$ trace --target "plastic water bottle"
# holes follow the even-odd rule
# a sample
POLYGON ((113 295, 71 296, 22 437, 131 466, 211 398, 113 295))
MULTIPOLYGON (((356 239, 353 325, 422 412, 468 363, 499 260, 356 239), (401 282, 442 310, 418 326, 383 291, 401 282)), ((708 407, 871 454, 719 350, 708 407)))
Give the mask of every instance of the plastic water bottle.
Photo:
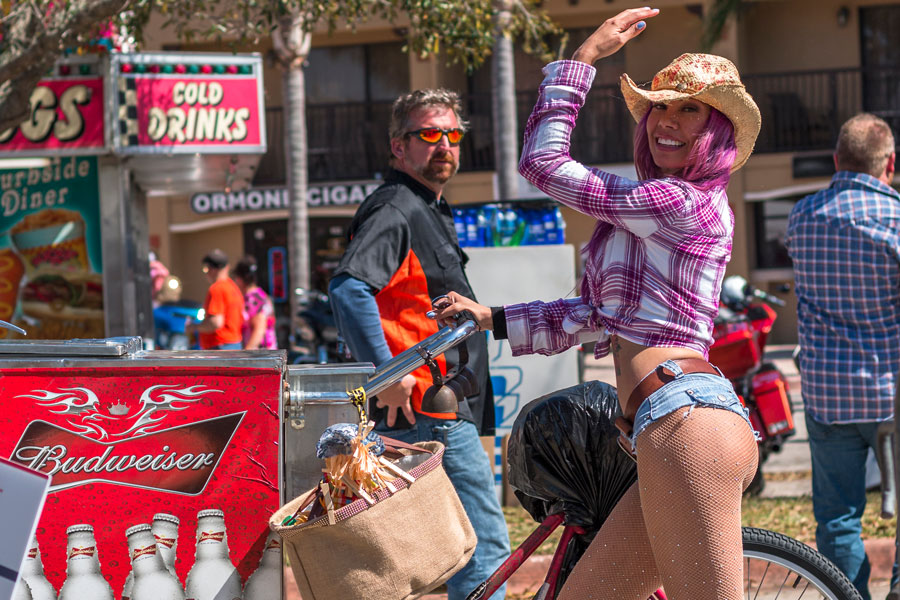
POLYGON ((475 247, 480 246, 479 241, 477 222, 477 211, 474 209, 469 209, 465 211, 464 221, 465 223, 465 229, 467 244, 465 245, 475 247))
POLYGON ((505 223, 505 212, 501 209, 497 208, 494 212, 491 220, 492 240, 492 246, 502 246, 502 233, 505 228, 504 221, 505 223))
POLYGON ((546 243, 545 230, 540 211, 534 210, 527 211, 528 234, 526 243, 533 245, 541 245, 546 243))
POLYGON ((556 221, 553 209, 543 209, 541 216, 542 222, 544 226, 545 236, 545 244, 559 244, 559 233, 556 225, 556 221))
POLYGON ((454 224, 458 241, 460 246, 466 246, 466 236, 464 219, 462 210, 454 208, 453 213, 454 224))
POLYGON ((490 233, 490 224, 485 209, 478 209, 477 211, 476 218, 479 246, 486 247, 492 245, 492 237, 490 233))
POLYGON ((565 236, 566 224, 560 209, 558 206, 554 208, 554 217, 556 227, 558 234, 558 244, 565 244, 565 236))
POLYGON ((507 216, 512 225, 512 230, 510 236, 510 246, 517 246, 521 245, 527 232, 527 224, 523 214, 518 209, 509 209, 507 216))

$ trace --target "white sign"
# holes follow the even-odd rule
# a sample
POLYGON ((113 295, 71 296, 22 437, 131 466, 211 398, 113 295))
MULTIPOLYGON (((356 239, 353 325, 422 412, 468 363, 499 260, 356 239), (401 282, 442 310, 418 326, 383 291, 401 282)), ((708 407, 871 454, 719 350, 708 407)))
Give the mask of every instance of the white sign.
MULTIPOLYGON (((497 306, 537 300, 550 301, 578 294, 575 288, 574 248, 571 244, 509 247, 464 248, 470 259, 466 266, 466 273, 479 303, 490 306, 497 306)), ((497 417, 496 430, 498 437, 510 433, 513 424, 522 407, 530 401, 554 391, 578 384, 578 350, 573 348, 552 356, 532 355, 513 357, 508 342, 495 340, 489 334, 488 341, 489 362, 497 417)))
MULTIPOLYGON (((277 187, 275 188, 252 188, 245 190, 229 192, 207 192, 194 194, 189 201, 193 211, 200 214, 223 212, 255 211, 287 209, 289 205, 288 188, 277 187)), ((317 207, 358 205, 382 183, 378 181, 358 181, 316 185, 308 186, 307 207, 317 207)))
POLYGON ((46 474, 29 469, 0 457, 0 529, 3 533, 0 545, 0 598, 10 598, 27 551, 39 519, 50 483, 50 477, 46 474))

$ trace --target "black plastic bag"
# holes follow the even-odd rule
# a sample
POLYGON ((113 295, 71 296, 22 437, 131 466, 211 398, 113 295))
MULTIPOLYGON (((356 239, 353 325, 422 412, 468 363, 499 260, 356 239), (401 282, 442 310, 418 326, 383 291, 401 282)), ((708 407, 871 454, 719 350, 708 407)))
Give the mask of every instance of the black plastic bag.
POLYGON ((509 480, 519 501, 536 521, 542 521, 546 516, 562 512, 568 525, 579 525, 587 531, 585 535, 574 538, 565 557, 559 585, 563 582, 615 505, 637 478, 635 462, 617 445, 618 429, 614 426, 615 418, 621 414, 615 387, 605 383, 590 381, 546 395, 527 404, 515 420, 508 445, 509 480))

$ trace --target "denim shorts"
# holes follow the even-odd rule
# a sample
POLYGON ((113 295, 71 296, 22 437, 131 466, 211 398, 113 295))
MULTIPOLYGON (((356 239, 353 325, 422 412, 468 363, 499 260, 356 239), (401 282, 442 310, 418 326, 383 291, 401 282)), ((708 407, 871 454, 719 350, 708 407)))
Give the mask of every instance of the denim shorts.
POLYGON ((697 406, 718 408, 731 411, 741 416, 747 423, 757 440, 759 439, 749 420, 749 411, 743 406, 730 381, 722 376, 706 373, 696 373, 684 374, 675 361, 668 360, 658 365, 675 374, 674 379, 656 390, 641 403, 635 415, 631 444, 637 454, 637 438, 644 429, 656 421, 686 406, 697 406))

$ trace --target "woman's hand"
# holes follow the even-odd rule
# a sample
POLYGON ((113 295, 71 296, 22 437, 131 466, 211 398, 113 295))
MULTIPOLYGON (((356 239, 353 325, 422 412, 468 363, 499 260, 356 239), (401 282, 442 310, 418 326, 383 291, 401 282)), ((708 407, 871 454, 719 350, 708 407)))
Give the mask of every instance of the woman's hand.
POLYGON ((442 325, 456 326, 457 322, 453 317, 463 311, 469 311, 473 316, 480 330, 493 330, 493 324, 492 315, 490 307, 481 305, 470 299, 455 292, 449 292, 446 296, 447 299, 434 308, 435 316, 436 320, 442 325))
POLYGON ((592 34, 585 41, 574 53, 571 59, 591 64, 602 58, 612 55, 629 41, 641 33, 646 27, 645 19, 657 16, 659 9, 644 8, 628 9, 607 20, 592 34))

